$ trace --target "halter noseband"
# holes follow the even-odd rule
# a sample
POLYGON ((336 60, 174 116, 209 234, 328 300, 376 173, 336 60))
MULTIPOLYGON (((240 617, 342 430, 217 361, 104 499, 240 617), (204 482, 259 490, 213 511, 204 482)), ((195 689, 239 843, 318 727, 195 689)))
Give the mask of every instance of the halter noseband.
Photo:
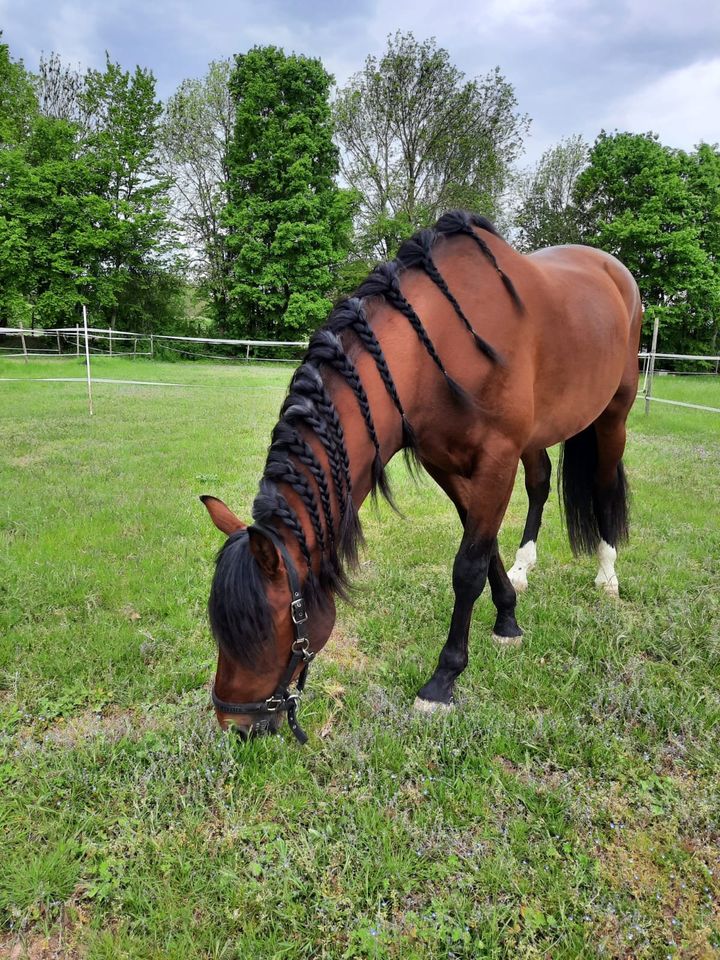
MULTIPOLYGON (((315 653, 311 650, 306 628, 307 612, 297 571, 283 542, 274 529, 256 523, 251 528, 269 539, 280 553, 285 564, 291 595, 290 612, 294 630, 294 638, 289 662, 273 694, 264 701, 245 703, 232 703, 221 700, 217 695, 213 684, 211 691, 212 704, 220 711, 227 714, 270 714, 287 711, 288 723, 296 739, 303 745, 309 739, 297 720, 297 709, 304 689, 310 662, 314 659, 315 653), (294 672, 300 664, 304 664, 292 693, 289 688, 294 672)), ((251 724, 250 732, 260 732, 268 730, 270 717, 266 717, 251 724)))

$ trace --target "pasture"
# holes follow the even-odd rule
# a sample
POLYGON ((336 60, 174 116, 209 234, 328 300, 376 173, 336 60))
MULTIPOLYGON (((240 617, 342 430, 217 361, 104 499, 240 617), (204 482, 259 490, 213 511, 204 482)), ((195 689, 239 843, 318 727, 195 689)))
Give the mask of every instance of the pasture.
MULTIPOLYGON (((342 606, 335 636, 313 667, 300 715, 311 742, 301 749, 288 733, 246 744, 219 734, 209 707, 208 687, 216 656, 204 613, 215 553, 222 541, 196 496, 215 493, 247 520, 290 367, 172 364, 94 360, 95 375, 186 383, 181 387, 94 385, 96 415, 90 420, 82 383, 0 383, 0 919, 0 957, 266 960, 270 958, 681 958, 708 960, 720 953, 720 415, 658 405, 646 419, 638 402, 630 419, 626 463, 633 496, 631 544, 619 553, 620 604, 595 593, 595 560, 571 558, 553 491, 539 542, 539 563, 517 608, 526 639, 521 649, 497 650, 489 640, 495 613, 486 591, 474 610, 470 667, 458 681, 459 708, 449 717, 416 716, 410 709, 418 688, 431 673, 447 630, 452 602, 450 572, 461 529, 452 505, 429 479, 414 486, 398 458, 390 472, 404 520, 384 505, 362 509, 366 538, 354 606, 342 606)), ((719 378, 660 378, 654 395, 720 407, 719 378)), ((82 376, 82 365, 70 361, 0 361, 0 376, 82 376)), ((500 539, 509 567, 525 520, 526 496, 519 477, 500 539)))

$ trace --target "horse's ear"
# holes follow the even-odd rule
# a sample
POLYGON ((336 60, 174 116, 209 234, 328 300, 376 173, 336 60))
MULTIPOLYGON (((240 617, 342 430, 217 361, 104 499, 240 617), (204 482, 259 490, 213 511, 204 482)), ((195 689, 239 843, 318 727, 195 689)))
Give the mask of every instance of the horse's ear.
POLYGON ((274 578, 278 571, 280 557, 278 551, 269 538, 265 536, 254 528, 248 528, 250 549, 264 575, 269 579, 274 578))
POLYGON ((212 496, 204 495, 199 498, 207 509, 213 522, 217 528, 229 536, 234 533, 241 530, 246 529, 247 525, 240 520, 226 505, 223 501, 212 496))

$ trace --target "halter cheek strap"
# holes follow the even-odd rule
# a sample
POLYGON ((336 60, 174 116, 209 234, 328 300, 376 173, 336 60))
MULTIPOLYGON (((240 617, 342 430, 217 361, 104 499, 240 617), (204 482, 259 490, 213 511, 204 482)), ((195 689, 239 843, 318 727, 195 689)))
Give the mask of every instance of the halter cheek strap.
POLYGON ((213 684, 211 695, 213 705, 223 713, 232 715, 249 714, 263 714, 264 718, 253 722, 250 732, 260 732, 268 729, 271 714, 287 711, 289 725, 296 739, 303 745, 309 739, 297 720, 297 709, 306 682, 309 665, 316 655, 311 649, 306 625, 308 616, 297 571, 284 543, 273 528, 255 524, 250 528, 268 538, 279 551, 285 564, 291 596, 290 611, 294 632, 290 660, 272 695, 263 701, 244 703, 232 703, 221 700, 217 695, 213 684), (296 668, 302 664, 294 692, 289 690, 296 668))

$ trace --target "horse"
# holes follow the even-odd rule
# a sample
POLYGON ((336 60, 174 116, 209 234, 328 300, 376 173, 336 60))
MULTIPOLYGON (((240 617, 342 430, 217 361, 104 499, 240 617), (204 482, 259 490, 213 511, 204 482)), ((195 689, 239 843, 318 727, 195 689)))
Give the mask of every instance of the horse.
POLYGON ((244 737, 278 731, 284 713, 297 740, 306 741, 296 712, 310 663, 328 641, 335 621, 335 596, 345 597, 363 536, 357 509, 368 495, 393 498, 385 468, 394 454, 403 449, 411 469, 424 468, 454 503, 464 529, 451 574, 455 600, 448 635, 432 677, 419 691, 414 706, 425 713, 452 709, 456 680, 468 664, 468 637, 473 607, 488 579, 496 615, 492 638, 502 646, 520 645, 522 633, 516 619, 516 599, 537 559, 536 545, 552 473, 547 447, 563 444, 559 470, 565 523, 573 552, 598 554, 597 587, 617 596, 616 551, 628 535, 628 491, 622 459, 626 441, 626 419, 636 397, 642 309, 638 286, 624 264, 598 249, 575 245, 546 248, 528 255, 515 251, 485 217, 453 210, 403 243, 394 260, 377 266, 352 296, 338 303, 323 326, 312 336, 305 356, 293 376, 275 428, 249 526, 217 497, 201 496, 214 524, 228 536, 217 557, 207 610, 219 653, 211 700, 221 727, 233 726, 244 737), (522 461, 528 500, 527 519, 512 569, 506 574, 496 540, 522 461))

